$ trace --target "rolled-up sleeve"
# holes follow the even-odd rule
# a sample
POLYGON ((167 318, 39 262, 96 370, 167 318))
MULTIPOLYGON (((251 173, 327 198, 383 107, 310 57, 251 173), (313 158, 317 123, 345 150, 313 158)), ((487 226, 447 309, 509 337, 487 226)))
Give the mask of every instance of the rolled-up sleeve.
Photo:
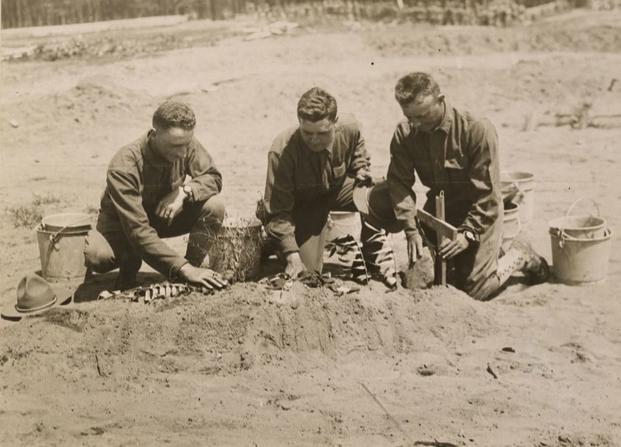
POLYGON ((139 180, 130 173, 119 170, 109 170, 107 174, 107 183, 109 196, 114 207, 123 230, 132 247, 147 264, 168 278, 174 278, 187 260, 179 255, 160 239, 155 229, 151 226, 146 212, 142 204, 142 198, 140 192, 139 180))
POLYGON ((222 176, 216 167, 212 158, 205 149, 198 141, 194 141, 190 149, 187 159, 186 171, 192 179, 189 184, 192 191, 187 200, 191 202, 199 202, 204 201, 217 194, 222 191, 222 176))
POLYGON ((387 181, 392 205, 396 218, 402 225, 407 237, 417 232, 416 217, 416 196, 412 189, 415 181, 415 169, 412 157, 407 153, 407 149, 403 142, 404 137, 402 127, 398 127, 393 136, 390 147, 390 151, 391 157, 387 175, 387 181))
POLYGON ((292 212, 294 207, 294 167, 292 158, 286 153, 281 154, 271 151, 268 155, 268 165, 264 201, 265 207, 268 217, 268 221, 265 226, 267 234, 279 241, 281 250, 285 254, 297 251, 299 249, 295 237, 295 227, 292 216, 292 212))
POLYGON ((500 189, 500 172, 498 156, 498 138, 494 127, 489 121, 483 120, 473 124, 470 136, 470 153, 471 161, 468 174, 473 197, 473 204, 459 229, 472 231, 477 234, 481 234, 488 230, 500 216, 500 206, 502 199, 500 189))

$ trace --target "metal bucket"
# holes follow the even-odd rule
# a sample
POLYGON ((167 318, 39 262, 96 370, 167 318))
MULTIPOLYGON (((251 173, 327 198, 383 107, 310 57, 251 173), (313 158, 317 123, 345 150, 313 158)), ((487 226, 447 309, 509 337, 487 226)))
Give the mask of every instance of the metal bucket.
POLYGON ((86 272, 84 253, 86 236, 91 227, 91 216, 80 213, 63 213, 44 217, 40 225, 36 228, 42 275, 46 280, 53 281, 76 278, 84 276, 86 272))
POLYGON ((519 212, 520 206, 514 203, 510 203, 505 205, 503 217, 502 238, 502 247, 505 252, 508 250, 514 238, 518 236, 521 230, 521 224, 519 212))
POLYGON ((514 171, 501 172, 501 188, 505 189, 506 187, 516 186, 521 194, 521 199, 518 203, 520 206, 520 223, 526 223, 531 221, 534 215, 535 197, 534 192, 536 184, 535 183, 534 174, 526 172, 514 171))
POLYGON ((611 248, 612 231, 606 227, 606 220, 599 216, 599 208, 596 203, 592 201, 598 212, 598 216, 586 215, 570 215, 576 204, 583 199, 579 199, 568 209, 566 216, 551 220, 549 224, 549 231, 551 238, 554 276, 561 282, 569 284, 579 284, 599 281, 604 279, 607 274, 611 248))
POLYGON ((359 212, 341 211, 331 211, 329 215, 326 230, 325 241, 329 242, 341 237, 349 235, 353 236, 357 240, 359 240, 361 229, 361 222, 359 212))
POLYGON ((574 285, 594 282, 603 280, 607 275, 611 246, 612 231, 608 229, 604 230, 604 236, 596 238, 574 238, 563 231, 559 232, 555 231, 551 228, 550 232, 552 249, 553 269, 554 276, 561 282, 574 285))

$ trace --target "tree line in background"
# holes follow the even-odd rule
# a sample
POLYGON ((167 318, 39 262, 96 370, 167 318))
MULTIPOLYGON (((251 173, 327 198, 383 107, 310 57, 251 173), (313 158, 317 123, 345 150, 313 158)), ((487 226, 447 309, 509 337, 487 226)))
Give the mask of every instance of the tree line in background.
POLYGON ((328 15, 344 16, 355 19, 381 19, 400 14, 417 21, 424 21, 432 23, 483 24, 504 25, 523 7, 546 3, 553 0, 346 0, 1 0, 2 28, 68 24, 143 17, 184 14, 199 18, 210 18, 216 20, 234 17, 239 14, 252 14, 275 19, 328 15))

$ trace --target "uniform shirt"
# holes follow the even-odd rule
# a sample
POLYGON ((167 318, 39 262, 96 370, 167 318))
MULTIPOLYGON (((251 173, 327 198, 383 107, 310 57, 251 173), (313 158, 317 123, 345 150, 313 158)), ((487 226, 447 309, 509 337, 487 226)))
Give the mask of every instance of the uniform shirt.
POLYGON ((423 184, 429 188, 425 210, 435 212, 435 201, 431 200, 442 190, 445 195, 446 221, 462 230, 469 230, 478 236, 493 227, 503 211, 499 179, 498 140, 494 126, 487 119, 477 120, 467 113, 462 113, 445 103, 445 113, 441 124, 431 132, 415 131, 408 122, 399 124, 394 134, 390 147, 391 159, 387 176, 392 204, 397 218, 403 225, 407 235, 415 231, 416 197, 412 190, 416 172, 423 184))
POLYGON ((342 186, 346 176, 354 177, 360 169, 369 167, 369 158, 366 151, 365 144, 357 123, 352 119, 342 122, 336 122, 334 140, 330 148, 320 152, 313 152, 305 145, 298 127, 290 128, 276 137, 268 154, 268 167, 264 201, 267 217, 266 230, 268 234, 278 240, 284 253, 298 251, 295 235, 295 226, 292 216, 294 208, 304 207, 318 200, 327 200, 332 195, 336 194, 342 186))
POLYGON ((173 277, 188 260, 179 255, 160 239, 154 227, 150 225, 149 216, 153 217, 159 201, 167 194, 184 184, 187 175, 191 177, 190 185, 191 191, 186 200, 190 202, 204 201, 222 190, 222 176, 215 166, 211 157, 200 143, 194 138, 189 145, 185 157, 171 163, 160 157, 150 146, 150 132, 119 150, 113 157, 108 167, 106 181, 107 185, 102 198, 98 229, 101 233, 123 231, 134 250, 152 267, 167 277, 173 277))

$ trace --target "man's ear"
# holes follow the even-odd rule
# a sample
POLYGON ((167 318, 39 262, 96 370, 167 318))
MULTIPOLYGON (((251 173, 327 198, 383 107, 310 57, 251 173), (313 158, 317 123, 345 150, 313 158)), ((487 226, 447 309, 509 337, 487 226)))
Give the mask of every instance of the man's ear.
POLYGON ((437 99, 439 100, 437 101, 443 103, 445 99, 445 95, 444 94, 439 94, 441 95, 438 95, 437 99))
POLYGON ((333 122, 335 124, 338 122, 339 118, 338 114, 334 119, 333 122))

